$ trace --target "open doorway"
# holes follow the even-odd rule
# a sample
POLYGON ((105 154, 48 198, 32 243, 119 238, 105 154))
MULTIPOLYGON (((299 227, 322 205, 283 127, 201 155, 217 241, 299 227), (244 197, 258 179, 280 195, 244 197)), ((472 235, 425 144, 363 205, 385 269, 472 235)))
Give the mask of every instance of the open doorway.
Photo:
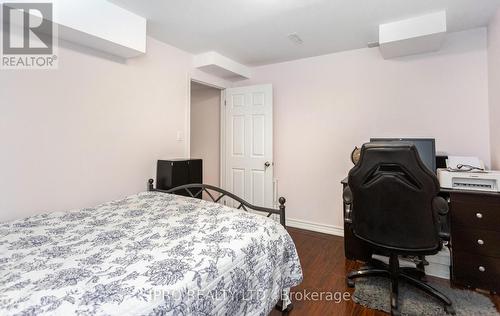
POLYGON ((191 101, 190 118, 190 156, 193 158, 199 158, 203 160, 203 183, 220 187, 220 124, 221 118, 220 114, 221 100, 221 89, 193 81, 191 81, 190 97, 191 101))
POLYGON ((191 158, 199 158, 203 160, 203 183, 216 186, 235 194, 250 203, 258 206, 269 207, 275 206, 277 193, 277 182, 273 175, 274 166, 273 157, 273 92, 271 84, 225 88, 219 88, 196 81, 190 81, 189 140, 189 152, 191 158))

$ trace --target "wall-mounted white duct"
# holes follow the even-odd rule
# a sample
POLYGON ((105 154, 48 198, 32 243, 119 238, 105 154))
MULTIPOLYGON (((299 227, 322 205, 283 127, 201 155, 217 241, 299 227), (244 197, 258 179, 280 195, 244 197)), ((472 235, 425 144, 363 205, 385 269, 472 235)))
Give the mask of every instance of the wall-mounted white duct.
POLYGON ((447 29, 446 22, 446 11, 438 12, 400 21, 379 25, 379 37, 380 49, 382 56, 386 59, 410 55, 436 51, 440 49, 444 40, 447 29))

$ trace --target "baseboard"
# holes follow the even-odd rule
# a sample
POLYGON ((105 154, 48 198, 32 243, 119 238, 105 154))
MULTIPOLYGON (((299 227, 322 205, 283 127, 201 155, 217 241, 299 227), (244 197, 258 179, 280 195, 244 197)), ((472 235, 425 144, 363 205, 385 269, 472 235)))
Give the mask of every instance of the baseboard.
POLYGON ((343 227, 333 225, 321 224, 302 220, 287 218, 286 223, 287 226, 307 230, 322 233, 344 237, 344 231, 343 227))

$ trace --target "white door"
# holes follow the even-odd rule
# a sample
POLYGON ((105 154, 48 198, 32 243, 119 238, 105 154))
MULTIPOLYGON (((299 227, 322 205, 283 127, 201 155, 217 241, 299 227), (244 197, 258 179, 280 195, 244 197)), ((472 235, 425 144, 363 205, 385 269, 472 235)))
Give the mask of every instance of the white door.
POLYGON ((225 102, 224 129, 225 138, 223 147, 225 152, 224 162, 225 166, 223 174, 225 189, 255 205, 269 207, 273 207, 273 125, 273 96, 272 85, 260 85, 226 89, 225 94, 226 98, 225 102))

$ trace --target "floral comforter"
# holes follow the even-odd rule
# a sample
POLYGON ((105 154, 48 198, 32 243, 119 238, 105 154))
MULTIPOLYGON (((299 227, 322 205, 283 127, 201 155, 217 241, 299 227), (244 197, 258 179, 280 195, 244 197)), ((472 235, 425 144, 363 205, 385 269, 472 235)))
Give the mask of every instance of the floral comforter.
POLYGON ((302 271, 293 241, 282 226, 268 218, 205 201, 156 192, 145 192, 93 208, 69 212, 56 212, 0 224, 0 315, 263 315, 267 315, 275 305, 283 290, 299 284, 302 279, 302 271))

